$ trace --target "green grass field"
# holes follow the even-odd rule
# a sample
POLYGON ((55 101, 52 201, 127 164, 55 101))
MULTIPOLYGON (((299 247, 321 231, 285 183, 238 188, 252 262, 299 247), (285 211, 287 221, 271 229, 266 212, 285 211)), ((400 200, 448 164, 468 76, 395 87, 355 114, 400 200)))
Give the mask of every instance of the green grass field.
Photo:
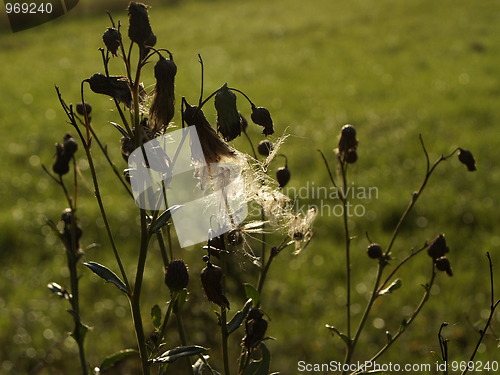
MULTIPOLYGON (((425 160, 418 137, 421 133, 432 159, 460 147, 472 150, 478 163, 478 171, 470 174, 455 158, 443 164, 431 178, 429 186, 404 227, 393 253, 399 259, 443 231, 449 243, 454 277, 439 274, 431 298, 421 315, 394 347, 380 359, 381 363, 435 363, 430 351, 439 351, 437 333, 442 322, 446 321, 451 359, 467 361, 489 313, 490 293, 486 251, 490 252, 497 271, 496 290, 500 290, 499 186, 500 60, 500 6, 496 1, 358 0, 352 2, 321 0, 306 2, 297 0, 197 1, 152 7, 149 14, 159 45, 172 51, 179 69, 176 80, 177 95, 194 102, 199 95, 200 71, 197 54, 204 56, 206 94, 226 82, 247 92, 257 104, 270 108, 278 134, 291 134, 282 151, 287 155, 292 177, 289 188, 331 186, 317 149, 324 150, 333 166, 339 130, 347 122, 358 128, 359 160, 349 171, 355 186, 377 188, 378 196, 357 202, 367 211, 360 217, 353 217, 353 309, 360 318, 377 265, 365 255, 366 231, 375 242, 386 244, 398 219, 424 176, 425 160)), ((66 204, 60 190, 40 168, 53 162, 54 146, 69 129, 53 88, 59 86, 67 102, 78 103, 80 82, 103 69, 100 56, 101 34, 110 23, 105 12, 75 12, 39 27, 15 34, 3 29, 0 34, 0 119, 2 146, 0 150, 0 275, 0 374, 73 374, 77 347, 67 335, 72 323, 65 304, 46 289, 48 282, 68 283, 63 247, 45 224, 47 218, 57 221, 66 204)), ((345 274, 342 219, 325 211, 315 222, 315 237, 304 253, 294 257, 290 251, 279 256, 271 269, 262 305, 271 320, 268 334, 277 339, 268 344, 273 356, 272 370, 295 375, 298 361, 323 363, 343 359, 343 343, 326 330, 325 323, 345 328, 345 274)), ((86 270, 82 270, 82 319, 95 328, 87 335, 88 358, 94 366, 106 355, 136 345, 127 300, 86 270)), ((356 359, 365 360, 386 340, 385 330, 395 332, 419 300, 430 270, 430 259, 425 255, 414 260, 400 276, 404 287, 375 306, 356 359)), ((104 195, 119 247, 132 273, 137 251, 137 211, 124 193, 118 191, 101 155, 98 164, 104 195)), ((198 275, 203 266, 200 247, 176 252, 190 265, 192 298, 186 306, 194 322, 187 332, 194 344, 213 346, 212 354, 219 369, 218 344, 210 330, 217 328, 212 306, 204 301, 198 275)), ((85 257, 117 269, 92 192, 92 181, 82 152, 79 214, 84 232, 83 245, 98 244, 85 257)), ((93 122, 120 168, 126 167, 119 154, 119 133, 107 122, 117 120, 109 99, 89 93, 88 99, 94 106, 93 122)), ((161 257, 154 245, 148 259, 143 302, 144 316, 156 302, 164 308, 169 294, 162 281, 161 257)), ((486 361, 499 358, 500 315, 498 311, 475 359, 486 361)), ((247 262, 233 272, 243 279, 254 280, 256 270, 247 262)), ((126 24, 126 11, 114 11, 113 16, 126 24)), ((237 139, 234 145, 248 151, 246 139, 237 139)), ((150 90, 155 81, 152 75, 142 77, 150 90)), ((262 137, 254 126, 249 133, 256 142, 262 137)), ((313 198, 300 200, 299 204, 321 204, 313 198)), ((241 296, 233 296, 235 308, 243 303, 241 296)), ((135 374, 132 364, 120 374, 135 374)), ((123 74, 118 64, 111 65, 116 74, 123 74)), ((239 349, 235 346, 230 353, 236 358, 239 349)), ((171 346, 179 345, 174 333, 171 346)))

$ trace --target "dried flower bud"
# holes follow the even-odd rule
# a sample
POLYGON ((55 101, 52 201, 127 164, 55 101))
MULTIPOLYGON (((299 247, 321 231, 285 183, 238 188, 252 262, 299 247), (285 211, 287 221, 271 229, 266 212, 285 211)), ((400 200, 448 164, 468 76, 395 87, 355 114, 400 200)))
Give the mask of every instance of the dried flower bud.
POLYGON ((207 250, 209 255, 212 256, 217 257, 215 258, 220 259, 220 253, 226 251, 225 248, 225 242, 222 234, 219 236, 215 237, 208 240, 207 246, 202 247, 207 250))
POLYGON ((60 176, 67 174, 69 171, 69 160, 64 157, 64 148, 62 144, 56 143, 56 159, 52 167, 53 172, 59 175, 60 176))
POLYGON ((202 110, 196 106, 192 106, 183 98, 184 107, 183 118, 186 123, 191 126, 195 126, 199 137, 203 153, 207 163, 215 163, 220 161, 221 157, 231 157, 235 154, 229 145, 222 140, 212 127, 206 118, 202 110))
POLYGON ((263 156, 269 156, 269 155, 273 148, 273 144, 269 141, 267 140, 263 140, 261 141, 260 141, 257 147, 258 153, 263 156))
POLYGON ((356 150, 357 148, 358 142, 356 138, 356 130, 351 124, 347 124, 342 127, 338 147, 340 154, 346 154, 350 149, 356 150))
POLYGON ((449 248, 448 248, 444 234, 439 234, 433 241, 430 245, 427 251, 428 255, 434 259, 436 259, 442 257, 447 253, 449 252, 449 248))
POLYGON ((380 259, 383 255, 383 251, 381 245, 376 243, 371 243, 367 248, 367 254, 370 258, 375 259, 380 259))
POLYGON ((148 15, 148 11, 146 5, 136 2, 130 2, 128 7, 129 23, 128 35, 131 40, 136 43, 141 47, 145 46, 146 41, 148 41, 153 33, 150 24, 148 15))
POLYGON ((173 60, 160 57, 159 61, 155 64, 154 71, 156 80, 156 84, 149 112, 150 120, 149 122, 154 134, 162 132, 167 128, 175 113, 175 95, 174 88, 175 76, 177 71, 177 67, 173 60))
POLYGON ((120 31, 118 29, 109 27, 104 33, 102 38, 105 45, 108 50, 112 55, 117 56, 117 51, 121 43, 122 39, 120 31))
POLYGON ((228 87, 226 83, 217 91, 214 102, 217 113, 217 129, 226 141, 230 141, 241 135, 242 128, 241 117, 236 105, 236 96, 228 87))
POLYGON ((64 151, 64 155, 67 160, 71 159, 77 150, 78 148, 78 144, 70 133, 67 133, 64 137, 64 141, 63 145, 64 151))
POLYGON ((126 77, 118 76, 107 76, 97 73, 86 80, 89 84, 92 91, 96 93, 107 95, 116 99, 120 102, 125 104, 128 108, 131 106, 132 99, 132 95, 130 91, 129 82, 126 77))
POLYGON ((468 171, 473 171, 477 170, 475 165, 476 163, 472 153, 470 151, 459 148, 458 160, 462 163, 467 166, 468 171))
POLYGON ((220 267, 216 266, 209 262, 207 262, 207 266, 202 270, 201 275, 201 282, 207 297, 210 301, 220 306, 221 307, 229 309, 230 307, 229 302, 223 293, 222 286, 222 281, 223 273, 220 267))
POLYGON ((437 269, 440 271, 442 271, 446 272, 448 276, 453 276, 452 270, 451 268, 451 264, 448 258, 444 256, 439 258, 438 258, 434 260, 437 269))
POLYGON ((165 279, 165 283, 172 293, 177 292, 182 290, 188 286, 189 278, 188 269, 186 265, 182 259, 175 259, 170 262, 166 268, 165 279))
POLYGON ((358 159, 357 151, 354 149, 349 149, 345 155, 345 162, 351 164, 355 163, 358 159))
POLYGON ((285 167, 280 167, 276 172, 276 177, 280 188, 283 188, 289 182, 291 175, 291 174, 287 166, 283 166, 285 167))
POLYGON ((86 111, 88 116, 90 115, 92 111, 92 107, 89 103, 85 102, 86 103, 77 103, 76 106, 76 110, 79 115, 84 116, 85 114, 85 109, 86 111))
POLYGON ((263 317, 264 314, 257 308, 252 308, 249 313, 245 321, 245 335, 242 341, 242 346, 249 352, 255 348, 260 344, 264 337, 267 329, 268 323, 263 317))
POLYGON ((264 107, 257 107, 254 105, 252 105, 252 110, 251 117, 252 121, 256 124, 264 127, 263 134, 267 136, 274 133, 274 125, 269 111, 264 107))
POLYGON ((64 223, 64 228, 62 233, 62 237, 65 245, 67 249, 71 251, 73 254, 77 255, 81 254, 80 249, 79 241, 83 233, 83 231, 78 224, 74 213, 71 209, 67 208, 62 212, 61 219, 64 223))

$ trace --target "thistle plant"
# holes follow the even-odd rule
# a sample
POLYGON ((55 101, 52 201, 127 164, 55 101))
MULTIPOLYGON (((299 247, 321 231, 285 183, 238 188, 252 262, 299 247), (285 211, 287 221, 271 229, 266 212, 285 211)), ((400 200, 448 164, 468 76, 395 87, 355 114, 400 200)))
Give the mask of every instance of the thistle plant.
MULTIPOLYGON (((194 128, 199 138, 202 153, 196 153, 192 142, 190 160, 198 185, 219 186, 224 193, 225 184, 219 185, 213 172, 217 170, 224 179, 227 163, 238 166, 246 190, 237 194, 246 204, 257 203, 260 215, 236 222, 238 212, 233 212, 227 195, 224 201, 232 227, 217 234, 219 218, 211 216, 208 220, 212 228, 206 232, 205 243, 197 246, 206 254, 199 257, 205 264, 200 276, 207 302, 217 306, 216 317, 219 326, 221 361, 224 374, 236 373, 241 374, 270 373, 270 354, 265 344, 267 321, 264 316, 262 293, 273 259, 289 246, 294 245, 296 254, 311 240, 311 227, 315 216, 313 211, 305 217, 292 211, 291 200, 281 191, 291 177, 285 158, 285 166, 278 169, 276 182, 269 174, 269 169, 285 137, 264 141, 267 152, 259 146, 260 155, 266 160, 259 160, 252 140, 247 132, 248 122, 239 109, 238 98, 249 103, 251 121, 261 128, 264 137, 274 134, 274 125, 270 112, 264 107, 256 105, 245 92, 225 84, 204 98, 204 67, 202 57, 198 55, 201 71, 201 92, 195 105, 185 97, 177 101, 175 79, 178 69, 172 52, 156 46, 157 40, 149 21, 147 5, 131 1, 128 8, 130 44, 126 45, 121 24, 109 16, 111 24, 102 35, 104 46, 100 51, 104 69, 81 82, 80 103, 75 106, 66 103, 60 90, 56 89, 61 106, 83 149, 88 162, 95 195, 119 273, 115 273, 110 267, 91 261, 83 262, 87 268, 126 295, 129 301, 137 348, 126 349, 108 357, 98 366, 88 364, 84 350, 83 335, 73 334, 80 347, 82 371, 86 375, 91 367, 98 374, 129 356, 139 355, 143 374, 168 373, 170 364, 181 358, 185 361, 184 371, 190 374, 217 373, 207 355, 208 347, 189 341, 189 326, 184 325, 183 310, 189 304, 187 288, 191 277, 171 229, 173 217, 184 209, 183 205, 168 205, 162 201, 152 208, 139 207, 138 211, 140 225, 135 275, 130 275, 118 249, 108 217, 106 203, 100 193, 100 182, 94 160, 96 147, 101 151, 120 186, 138 203, 134 188, 138 184, 136 168, 146 168, 163 174, 160 192, 168 191, 181 148, 173 149, 171 157, 156 147, 153 154, 146 154, 147 146, 158 144, 158 137, 170 136, 176 127, 172 121, 180 103, 181 129, 194 128), (117 131, 122 157, 130 164, 122 173, 115 155, 111 155, 92 123, 97 116, 87 100, 87 87, 94 93, 111 97, 118 119, 112 124, 117 131), (143 314, 141 291, 153 286, 144 284, 144 274, 151 244, 156 242, 160 250, 165 276, 164 282, 170 293, 167 311, 162 313, 159 300, 151 309, 152 322, 148 322, 143 314), (229 268, 240 266, 236 254, 241 254, 258 267, 257 280, 246 285, 247 300, 238 312, 230 315, 230 310, 238 301, 226 288, 229 268), (232 358, 229 350, 230 336, 241 327, 241 348, 239 357, 232 358), (252 156, 236 149, 228 143, 244 133, 252 150, 252 156), (169 323, 174 314, 181 346, 171 347, 169 323), (213 126, 202 110, 212 99, 215 107, 217 126, 213 126), (112 58, 122 60, 125 75, 111 75, 109 66, 112 58), (152 71, 154 78, 154 89, 148 93, 141 80, 152 71), (144 162, 133 168, 130 163, 135 152, 144 155, 144 162), (282 237, 271 247, 277 236, 265 237, 270 231, 282 237), (200 167, 200 160, 205 160, 209 166, 206 170, 200 167), (260 242, 253 240, 254 236, 260 236, 260 242)), ((58 145, 53 171, 58 176, 53 179, 62 186, 71 208, 63 219, 66 231, 74 230, 73 243, 79 235, 71 199, 60 176, 67 173, 69 160, 74 160, 71 148, 74 144, 73 138, 65 139, 64 145, 58 145)), ((55 284, 50 284, 51 290, 73 303, 75 323, 84 327, 79 318, 77 287, 70 293, 55 284)), ((69 265, 72 280, 78 280, 75 263, 85 255, 82 251, 69 265)), ((65 243, 69 249, 75 249, 71 242, 67 238, 65 243)), ((77 181, 75 176, 74 201, 77 196, 77 181)), ((180 145, 186 142, 183 134, 180 145)))
MULTIPOLYGON (((281 253, 300 254, 311 242, 317 213, 314 208, 302 213, 294 211, 292 201, 284 189, 293 177, 291 163, 280 150, 288 135, 274 138, 275 124, 268 109, 253 102, 247 93, 224 82, 207 96, 204 85, 205 66, 201 55, 192 58, 201 68, 200 87, 193 88, 194 96, 177 96, 176 76, 182 72, 175 59, 175 52, 158 46, 164 42, 153 31, 146 5, 132 1, 128 7, 128 30, 109 15, 110 23, 102 36, 103 47, 99 50, 103 69, 82 81, 76 105, 66 103, 60 88, 55 89, 73 135, 65 135, 63 144, 56 144, 56 159, 50 173, 54 182, 61 186, 69 208, 64 211, 60 224, 49 222, 66 249, 71 289, 67 290, 55 282, 48 285, 53 292, 69 302, 75 327, 72 335, 78 344, 82 374, 100 373, 130 357, 138 358, 143 375, 176 373, 197 374, 252 375, 271 374, 271 344, 267 332, 273 321, 266 311, 266 285, 275 260, 281 253), (88 326, 82 323, 78 289, 80 276, 88 270, 116 288, 115 293, 123 293, 129 301, 132 328, 135 333, 135 347, 121 350, 97 363, 89 363, 84 346, 88 326), (209 223, 202 242, 190 243, 198 257, 188 261, 179 234, 173 235, 174 219, 187 210, 188 203, 171 204, 169 194, 176 189, 174 172, 181 162, 184 145, 188 149, 189 179, 180 189, 188 190, 206 186, 211 193, 221 192, 220 214, 206 214, 211 198, 203 200, 205 206, 193 215, 190 224, 200 218, 209 223), (93 261, 80 246, 81 229, 77 217, 78 184, 75 154, 78 147, 87 159, 94 192, 115 264, 105 265, 93 261), (137 206, 138 221, 135 264, 128 264, 119 249, 108 215, 108 204, 101 194, 102 182, 96 168, 95 156, 101 152, 117 185, 131 199, 123 204, 137 206), (87 98, 98 100, 108 96, 117 118, 111 124, 116 131, 116 143, 121 147, 118 155, 109 152, 93 122, 102 116, 94 111, 87 98), (217 343, 193 342, 191 306, 200 294, 207 307, 216 311, 211 320, 201 323, 217 343), (161 262, 152 262, 165 273, 153 285, 145 280, 146 261, 154 257, 152 247, 158 248, 161 262), (138 177, 140 169, 147 170, 149 176, 162 176, 159 184, 149 186, 138 177), (141 297, 145 291, 156 290, 160 284, 165 289, 152 304, 141 297), (110 69, 112 58, 122 63, 122 75, 113 75, 110 69), (238 149, 232 142, 239 137, 245 137, 250 152, 238 149), (243 181, 242 189, 230 190, 234 170, 240 171, 236 179, 243 181), (74 173, 72 193, 64 177, 71 169, 74 173), (235 275, 243 263, 253 268, 243 276, 235 275), (205 116, 205 110, 212 103, 217 117, 205 116), (262 138, 257 142, 249 129, 255 125, 262 138), (241 213, 246 205, 256 208, 247 218, 241 213), (201 281, 201 288, 193 287, 193 280, 201 281), (144 188, 143 195, 137 193, 137 186, 144 188), (174 124, 177 112, 181 120, 174 124), (200 275, 192 274, 199 267, 200 275), (233 200, 244 204, 235 206, 233 200)), ((344 363, 352 363, 358 354, 368 318, 373 312, 374 302, 403 286, 398 274, 419 254, 429 254, 429 276, 419 303, 397 332, 387 332, 387 343, 366 358, 374 361, 384 354, 412 324, 428 301, 432 287, 441 272, 453 276, 445 234, 438 232, 434 239, 423 240, 421 245, 411 244, 411 253, 401 260, 395 247, 403 224, 425 190, 431 177, 438 166, 455 155, 471 171, 477 169, 471 151, 459 148, 431 163, 424 141, 420 138, 426 162, 423 180, 400 217, 387 244, 381 244, 368 238, 367 256, 378 264, 370 295, 361 318, 355 321, 352 309, 352 243, 356 237, 348 219, 349 170, 358 160, 358 133, 352 124, 342 128, 334 158, 336 169, 330 167, 332 157, 321 153, 331 183, 339 191, 343 212, 346 299, 345 320, 326 327, 345 344, 344 363)))

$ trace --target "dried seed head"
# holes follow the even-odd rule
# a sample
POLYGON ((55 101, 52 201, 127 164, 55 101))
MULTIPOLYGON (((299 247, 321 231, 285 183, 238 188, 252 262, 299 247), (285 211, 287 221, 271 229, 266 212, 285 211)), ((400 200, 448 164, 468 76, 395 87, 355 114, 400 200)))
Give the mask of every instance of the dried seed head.
POLYGON ((238 246, 242 244, 243 242, 243 235, 241 231, 236 229, 228 232, 227 236, 229 244, 230 244, 233 246, 238 246))
POLYGON ((208 240, 207 246, 205 247, 208 252, 209 255, 212 256, 216 257, 218 260, 220 257, 220 253, 225 251, 225 242, 222 234, 219 236, 215 237, 208 240))
POLYGON ((175 76, 177 71, 177 67, 173 60, 160 57, 159 61, 155 64, 154 71, 156 80, 156 84, 150 109, 149 114, 150 119, 149 123, 154 134, 159 133, 157 132, 163 133, 173 118, 175 113, 175 95, 174 88, 175 76))
POLYGON ((165 283, 172 293, 177 292, 182 290, 188 286, 189 280, 188 268, 182 259, 175 259, 170 262, 166 268, 165 279, 165 283))
POLYGON ((219 137, 206 118, 202 110, 195 106, 189 105, 185 99, 183 99, 184 107, 183 117, 185 122, 189 125, 195 126, 199 137, 203 153, 207 163, 214 163, 219 162, 222 157, 232 157, 236 154, 233 149, 219 137))
POLYGON ((287 166, 283 166, 285 167, 280 167, 276 172, 276 177, 280 188, 283 188, 289 182, 291 175, 291 174, 287 166))
POLYGON ((376 243, 371 243, 367 248, 367 254, 370 258, 375 259, 380 259, 383 255, 383 251, 381 245, 376 243))
POLYGON ((476 163, 472 153, 470 151, 466 150, 460 148, 459 151, 458 157, 459 161, 465 165, 467 166, 468 171, 476 171, 476 163))
POLYGON ((452 270, 451 268, 451 264, 448 258, 444 256, 439 258, 438 258, 434 260, 437 269, 440 271, 442 271, 446 272, 448 276, 453 276, 452 270))
POLYGON ((76 255, 81 255, 82 253, 80 250, 79 239, 80 241, 83 231, 79 225, 78 225, 76 217, 71 209, 67 208, 62 212, 61 219, 64 224, 64 228, 62 234, 62 238, 67 249, 76 255))
POLYGON ((260 141, 257 147, 257 149, 260 155, 268 157, 273 148, 273 144, 269 141, 267 140, 263 140, 261 141, 260 141))
POLYGON ((444 234, 439 234, 433 241, 430 245, 427 251, 428 255, 434 259, 436 259, 442 257, 447 253, 449 252, 449 248, 448 248, 444 234))
POLYGON ((345 155, 345 162, 351 164, 355 163, 358 159, 357 151, 354 149, 349 149, 345 155))
POLYGON ((86 111, 88 116, 90 115, 92 111, 92 107, 89 103, 85 102, 86 103, 77 103, 76 106, 76 110, 79 115, 84 116, 85 114, 85 109, 86 111))
POLYGON ((252 308, 249 313, 245 321, 245 335, 242 341, 242 346, 249 352, 255 348, 260 344, 264 337, 267 329, 268 323, 263 317, 264 314, 257 308, 252 308))
POLYGON ((352 149, 355 150, 357 149, 358 142, 356 138, 356 130, 351 124, 347 124, 342 127, 338 147, 340 154, 347 154, 348 151, 352 149))
POLYGON ((230 141, 241 135, 242 128, 241 117, 236 105, 236 95, 225 85, 217 91, 214 102, 217 113, 217 129, 226 141, 230 141))
POLYGON ((221 307, 229 309, 230 305, 222 290, 222 283, 223 273, 220 267, 216 266, 209 262, 207 262, 207 266, 202 270, 201 275, 201 282, 208 300, 220 306, 221 307))
POLYGON ((89 84, 92 91, 96 93, 107 95, 116 99, 130 108, 132 100, 132 97, 129 85, 129 81, 126 77, 118 76, 108 76, 98 73, 97 73, 86 80, 89 84))
POLYGON ((153 33, 150 24, 148 14, 147 6, 141 3, 135 2, 130 2, 128 7, 129 23, 128 35, 131 40, 137 44, 142 47, 146 45, 145 43, 150 39, 153 33))
POLYGON ((67 174, 69 171, 69 160, 67 160, 64 156, 64 149, 62 144, 56 143, 55 148, 56 146, 56 159, 52 167, 53 172, 60 176, 67 174))
POLYGON ((67 133, 64 137, 64 144, 63 142, 64 153, 65 157, 69 160, 72 156, 73 157, 78 148, 78 144, 70 133, 67 133))
POLYGON ((257 107, 254 105, 252 105, 252 110, 251 117, 252 121, 256 124, 264 127, 263 134, 267 136, 274 133, 274 125, 269 111, 264 107, 257 107))
POLYGON ((120 31, 118 29, 109 27, 104 33, 102 38, 105 45, 108 50, 113 56, 117 56, 117 51, 121 43, 122 39, 120 31))

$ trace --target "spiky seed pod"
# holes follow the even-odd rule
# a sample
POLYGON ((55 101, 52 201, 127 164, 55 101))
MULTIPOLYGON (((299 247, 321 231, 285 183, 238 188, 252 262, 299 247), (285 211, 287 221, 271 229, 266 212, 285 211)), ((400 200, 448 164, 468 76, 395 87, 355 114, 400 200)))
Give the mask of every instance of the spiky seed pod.
POLYGON ((346 154, 350 149, 356 150, 357 148, 358 142, 356 138, 356 130, 351 124, 347 124, 342 127, 338 147, 340 154, 346 154))
POLYGON ((236 103, 237 99, 235 94, 228 88, 227 84, 225 84, 216 93, 214 102, 217 114, 217 130, 223 137, 225 141, 231 141, 241 135, 242 127, 240 114, 238 111, 236 103))
POLYGON ((375 259, 380 259, 383 255, 383 251, 381 245, 377 243, 371 243, 367 248, 367 254, 370 258, 375 259))
POLYGON ((269 111, 264 107, 257 107, 254 105, 252 105, 252 110, 251 117, 252 121, 256 124, 264 127, 263 134, 267 136, 274 133, 274 125, 269 111))
POLYGON ((204 289, 206 295, 209 300, 210 301, 220 306, 221 307, 229 309, 230 307, 229 302, 223 292, 222 285, 223 272, 222 272, 221 268, 207 261, 207 266, 203 269, 200 276, 202 285, 204 289))
POLYGON ((264 314, 257 308, 253 307, 250 311, 245 321, 245 335, 242 341, 242 346, 249 352, 256 348, 260 344, 264 337, 267 329, 268 323, 263 317, 264 314))
POLYGON ((181 291, 188 286, 189 281, 189 277, 188 268, 182 259, 175 259, 170 262, 166 268, 165 279, 165 283, 172 293, 181 291))
POLYGON ((285 166, 277 169, 276 173, 276 177, 280 188, 282 188, 287 185, 290 179, 291 175, 290 171, 287 166, 285 166))
POLYGON ((148 14, 147 6, 141 3, 137 2, 130 2, 128 8, 129 24, 128 35, 131 40, 136 43, 140 46, 143 47, 153 33, 150 24, 148 14))
POLYGON ((117 56, 117 51, 121 43, 122 39, 120 31, 118 29, 109 27, 104 33, 102 38, 105 45, 107 49, 113 56, 117 56))
POLYGON ((448 248, 444 234, 439 234, 433 241, 429 246, 428 250, 427 251, 428 254, 431 258, 436 259, 442 257, 447 253, 449 252, 449 248, 448 248))
POLYGON ((151 127, 153 134, 163 133, 173 118, 175 113, 175 97, 174 88, 175 76, 178 68, 172 59, 167 59, 161 56, 159 60, 155 65, 154 70, 156 80, 156 84, 149 112, 149 124, 151 127))
POLYGON ((185 99, 183 99, 184 107, 183 118, 186 123, 191 126, 195 126, 196 128, 206 163, 215 163, 220 161, 221 157, 232 157, 236 154, 233 149, 219 137, 206 118, 202 110, 195 106, 189 105, 185 99))
POLYGON ((459 151, 458 157, 459 161, 465 165, 466 165, 468 171, 476 171, 476 163, 473 155, 470 151, 460 148, 459 151))
POLYGON ((438 258, 434 260, 437 269, 440 271, 442 271, 446 272, 448 276, 453 276, 453 273, 451 268, 451 264, 448 258, 444 256, 439 258, 438 258))
POLYGON ((354 164, 358 159, 357 151, 354 149, 349 149, 345 154, 345 162, 350 164, 354 164))
POLYGON ((258 153, 263 156, 269 156, 269 155, 273 148, 273 144, 269 141, 267 140, 263 140, 261 141, 260 141, 257 147, 258 153))
POLYGON ((122 76, 109 76, 109 77, 99 73, 97 73, 86 80, 89 84, 92 91, 96 93, 107 95, 116 99, 130 108, 132 100, 132 95, 130 89, 129 82, 127 78, 122 76))
POLYGON ((85 108, 88 116, 90 115, 92 111, 92 107, 89 103, 85 102, 86 103, 77 103, 76 106, 76 110, 79 115, 84 116, 85 114, 85 108))

